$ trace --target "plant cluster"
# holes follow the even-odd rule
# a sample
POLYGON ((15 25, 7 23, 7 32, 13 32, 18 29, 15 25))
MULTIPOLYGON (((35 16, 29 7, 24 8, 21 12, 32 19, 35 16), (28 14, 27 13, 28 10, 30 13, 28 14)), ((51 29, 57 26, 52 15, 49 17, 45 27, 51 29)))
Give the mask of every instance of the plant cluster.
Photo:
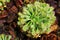
POLYGON ((39 2, 35 1, 37 2, 35 2, 32 4, 27 4, 27 6, 23 7, 23 11, 18 13, 19 18, 18 16, 18 22, 17 22, 20 27, 23 33, 24 31, 28 37, 29 36, 35 38, 39 37, 40 35, 45 33, 49 33, 51 29, 50 30, 51 25, 55 22, 56 18, 54 15, 54 11, 53 10, 54 8, 49 6, 48 4, 39 2))

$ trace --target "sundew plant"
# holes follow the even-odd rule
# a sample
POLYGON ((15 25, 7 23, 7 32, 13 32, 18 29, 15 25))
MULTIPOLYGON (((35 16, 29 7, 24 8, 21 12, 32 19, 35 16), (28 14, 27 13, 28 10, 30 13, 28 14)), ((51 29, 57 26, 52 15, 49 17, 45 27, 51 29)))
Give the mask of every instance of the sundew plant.
POLYGON ((28 37, 29 36, 35 38, 39 37, 41 34, 47 33, 51 31, 50 26, 51 28, 51 24, 52 26, 54 22, 55 22, 56 18, 54 15, 54 10, 53 12, 54 8, 49 6, 48 4, 39 2, 35 1, 37 2, 34 2, 34 4, 27 4, 27 6, 23 7, 23 12, 19 12, 18 14, 19 18, 18 16, 18 22, 17 22, 20 27, 23 33, 24 31, 28 37))
POLYGON ((10 35, 0 34, 0 40, 11 40, 12 37, 10 35))
POLYGON ((4 10, 2 9, 7 6, 6 5, 5 3, 8 2, 10 2, 10 0, 0 0, 0 10, 4 10))

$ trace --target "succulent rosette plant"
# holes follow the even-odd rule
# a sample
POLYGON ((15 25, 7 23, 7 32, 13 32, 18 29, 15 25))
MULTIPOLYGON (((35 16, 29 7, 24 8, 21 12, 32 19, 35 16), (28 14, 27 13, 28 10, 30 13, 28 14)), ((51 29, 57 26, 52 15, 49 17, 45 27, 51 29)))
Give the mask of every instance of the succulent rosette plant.
POLYGON ((39 37, 40 35, 45 33, 46 34, 50 32, 51 31, 50 27, 52 26, 50 25, 53 25, 56 19, 56 17, 54 15, 54 10, 53 12, 54 8, 49 6, 48 4, 44 3, 42 3, 37 1, 32 4, 26 4, 28 5, 23 7, 23 11, 18 13, 19 17, 18 18, 18 22, 17 22, 20 27, 22 32, 25 32, 27 36, 35 38, 39 37))

